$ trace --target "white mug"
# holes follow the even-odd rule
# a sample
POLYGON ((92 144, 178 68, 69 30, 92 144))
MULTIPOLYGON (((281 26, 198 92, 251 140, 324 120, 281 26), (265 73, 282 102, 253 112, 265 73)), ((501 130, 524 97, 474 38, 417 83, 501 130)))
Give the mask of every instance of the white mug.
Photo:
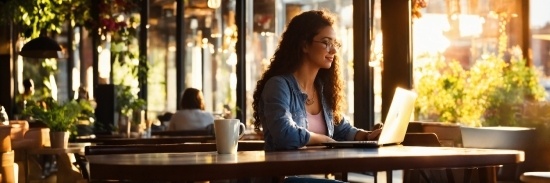
POLYGON ((239 119, 214 119, 214 125, 216 144, 217 152, 220 154, 234 154, 237 152, 238 144, 238 139, 244 135, 244 131, 245 127, 243 123, 241 123, 239 119), (241 126, 242 128, 242 133, 241 130, 241 126))

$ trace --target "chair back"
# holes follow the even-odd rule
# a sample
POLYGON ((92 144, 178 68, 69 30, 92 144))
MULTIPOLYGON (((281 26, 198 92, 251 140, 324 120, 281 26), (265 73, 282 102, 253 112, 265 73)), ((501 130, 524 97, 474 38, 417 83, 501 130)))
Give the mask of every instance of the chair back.
POLYGON ((436 147, 440 147, 441 145, 437 135, 434 133, 406 133, 404 141, 403 140, 402 145, 407 146, 423 146, 436 147))
POLYGON ((406 132, 413 133, 421 132, 426 133, 435 133, 440 141, 441 146, 450 147, 463 147, 462 142, 462 135, 460 125, 452 123, 436 122, 422 122, 414 121, 409 123, 408 131, 406 132))

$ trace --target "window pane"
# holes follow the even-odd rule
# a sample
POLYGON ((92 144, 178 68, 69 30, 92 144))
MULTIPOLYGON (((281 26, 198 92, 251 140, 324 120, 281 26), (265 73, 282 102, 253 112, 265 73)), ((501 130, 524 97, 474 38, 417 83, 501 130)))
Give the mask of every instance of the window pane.
POLYGON ((550 89, 550 23, 550 11, 548 11, 550 5, 550 1, 546 0, 530 0, 530 17, 531 41, 532 57, 533 65, 540 69, 543 73, 543 77, 541 79, 541 83, 545 88, 547 92, 547 100, 550 99, 550 95, 548 92, 550 89))
POLYGON ((148 111, 154 113, 161 113, 167 111, 176 112, 177 102, 176 76, 175 55, 176 47, 175 38, 176 28, 175 1, 150 1, 149 34, 149 46, 148 51, 149 71, 147 80, 148 84, 147 86, 148 94, 147 99, 148 111))
MULTIPOLYGON (((186 1, 185 8, 185 21, 184 26, 185 42, 184 75, 186 88, 192 87, 202 90, 205 102, 205 110, 219 116, 223 113, 229 113, 234 112, 236 104, 236 65, 237 61, 235 49, 235 44, 237 40, 237 28, 235 22, 235 1, 212 1, 208 3, 199 3, 192 1, 186 1)), ((176 81, 183 78, 183 76, 176 76, 175 54, 176 50, 175 33, 176 29, 175 14, 176 1, 158 1, 163 3, 161 15, 165 16, 157 19, 151 19, 151 27, 157 29, 150 32, 150 44, 161 53, 149 53, 153 59, 159 60, 163 59, 167 60, 164 66, 155 66, 151 67, 162 67, 160 75, 166 74, 164 81, 158 80, 159 84, 165 85, 166 101, 162 110, 174 112, 179 103, 177 96, 183 93, 176 93, 176 81)), ((234 113, 227 116, 225 117, 235 117, 234 113)), ((160 8, 150 7, 155 10, 160 8)))
MULTIPOLYGON (((482 1, 460 0, 429 0, 426 8, 421 9, 422 17, 413 19, 413 44, 414 78, 415 88, 419 93, 419 97, 416 101, 418 116, 419 120, 454 122, 472 126, 493 125, 490 119, 500 115, 500 108, 514 97, 502 93, 500 87, 507 86, 507 78, 505 64, 518 63, 526 53, 521 54, 522 38, 522 10, 520 0, 488 0, 482 1), (490 77, 501 75, 503 77, 490 77)), ((518 88, 521 82, 513 88, 518 88)), ((528 77, 524 75, 520 77, 528 77)))
POLYGON ((372 54, 370 60, 369 66, 373 67, 374 91, 374 115, 375 113, 374 123, 381 122, 382 114, 381 115, 382 107, 382 89, 381 80, 383 55, 382 50, 382 41, 381 18, 381 11, 380 0, 375 0, 373 11, 373 36, 371 46, 371 52, 372 54))
POLYGON ((237 109, 236 106, 236 84, 237 86, 236 70, 237 58, 235 45, 237 41, 237 28, 235 20, 235 13, 236 1, 231 0, 229 1, 222 1, 218 6, 215 2, 221 1, 209 1, 213 9, 212 13, 203 19, 204 24, 202 44, 202 51, 204 56, 204 75, 203 75, 205 99, 208 105, 206 109, 213 112, 217 115, 223 115, 226 117, 235 118, 237 109), (207 95, 212 97, 207 98, 207 95))

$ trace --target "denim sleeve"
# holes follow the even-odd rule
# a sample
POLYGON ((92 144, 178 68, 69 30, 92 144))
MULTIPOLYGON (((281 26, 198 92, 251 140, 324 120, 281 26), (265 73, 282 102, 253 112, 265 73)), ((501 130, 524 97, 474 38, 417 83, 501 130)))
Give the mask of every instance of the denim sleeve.
POLYGON ((358 130, 356 127, 351 126, 351 125, 345 118, 345 117, 341 120, 340 124, 334 127, 334 135, 333 139, 337 141, 353 141, 358 130))
POLYGON ((272 78, 265 84, 261 99, 264 104, 263 109, 265 120, 263 126, 272 138, 273 142, 274 148, 278 150, 295 149, 301 148, 309 142, 310 136, 309 132, 304 127, 298 126, 292 118, 292 114, 290 111, 291 92, 287 83, 283 78, 272 78))

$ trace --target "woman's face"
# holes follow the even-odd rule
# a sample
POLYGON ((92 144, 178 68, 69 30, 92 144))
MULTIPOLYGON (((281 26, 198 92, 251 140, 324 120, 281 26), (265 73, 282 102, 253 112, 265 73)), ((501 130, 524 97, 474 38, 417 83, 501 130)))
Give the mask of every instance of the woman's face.
POLYGON ((341 44, 336 41, 336 34, 334 30, 331 26, 327 26, 324 28, 320 29, 320 31, 313 39, 310 45, 309 45, 304 48, 304 52, 306 53, 306 61, 311 62, 311 64, 315 65, 321 68, 327 69, 331 67, 333 61, 336 53, 341 44))

